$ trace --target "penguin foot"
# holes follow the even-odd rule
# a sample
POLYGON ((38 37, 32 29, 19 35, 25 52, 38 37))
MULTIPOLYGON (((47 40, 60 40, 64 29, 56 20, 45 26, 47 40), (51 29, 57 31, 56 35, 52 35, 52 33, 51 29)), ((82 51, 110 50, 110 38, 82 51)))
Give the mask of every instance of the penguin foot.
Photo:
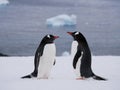
POLYGON ((85 78, 83 77, 80 77, 76 78, 76 80, 85 80, 85 78))

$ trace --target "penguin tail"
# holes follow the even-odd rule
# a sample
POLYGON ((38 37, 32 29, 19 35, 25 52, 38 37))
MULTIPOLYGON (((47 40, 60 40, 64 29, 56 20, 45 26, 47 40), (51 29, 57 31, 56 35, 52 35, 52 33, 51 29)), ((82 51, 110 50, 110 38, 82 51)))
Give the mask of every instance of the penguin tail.
POLYGON ((93 79, 97 80, 101 80, 106 81, 108 80, 104 78, 96 75, 95 76, 94 74, 93 79))
POLYGON ((25 76, 21 77, 22 79, 29 78, 29 79, 35 77, 37 77, 37 72, 34 72, 30 74, 25 76))
POLYGON ((31 73, 30 75, 28 75, 21 77, 23 79, 28 78, 32 78, 32 77, 31 73))

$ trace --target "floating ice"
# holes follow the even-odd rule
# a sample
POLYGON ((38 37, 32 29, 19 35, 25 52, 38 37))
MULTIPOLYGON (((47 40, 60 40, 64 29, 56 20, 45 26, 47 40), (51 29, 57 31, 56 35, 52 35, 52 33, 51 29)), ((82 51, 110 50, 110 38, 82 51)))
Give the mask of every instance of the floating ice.
POLYGON ((67 51, 66 51, 62 53, 62 56, 70 56, 70 53, 67 51))
POLYGON ((57 15, 59 16, 52 17, 46 20, 47 27, 48 26, 58 27, 63 26, 75 26, 76 24, 76 15, 72 15, 74 14, 70 15, 63 14, 61 15, 57 15))
POLYGON ((0 0, 0 5, 5 5, 9 4, 9 1, 7 0, 0 0))

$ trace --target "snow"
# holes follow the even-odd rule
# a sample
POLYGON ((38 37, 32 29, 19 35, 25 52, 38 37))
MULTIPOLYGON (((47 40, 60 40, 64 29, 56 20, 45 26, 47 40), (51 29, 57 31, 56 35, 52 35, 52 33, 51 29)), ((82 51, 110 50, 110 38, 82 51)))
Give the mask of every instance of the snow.
POLYGON ((99 81, 91 79, 83 80, 75 80, 75 75, 72 66, 72 61, 70 57, 71 56, 57 56, 56 59, 56 64, 53 68, 51 73, 51 77, 47 80, 42 80, 34 78, 35 79, 21 79, 20 77, 28 74, 32 72, 33 68, 33 61, 34 57, 32 56, 28 56, 30 57, 0 57, 0 90, 120 90, 120 85, 119 87, 120 79, 120 56, 93 56, 92 64, 92 68, 95 73, 96 74, 100 76, 104 77, 108 79, 108 81, 99 81))
POLYGON ((0 0, 0 5, 5 5, 9 4, 9 1, 7 0, 0 0))
POLYGON ((46 22, 47 26, 59 27, 62 26, 75 26, 76 24, 76 17, 77 19, 76 15, 72 14, 73 15, 62 14, 61 15, 55 16, 47 19, 46 22))

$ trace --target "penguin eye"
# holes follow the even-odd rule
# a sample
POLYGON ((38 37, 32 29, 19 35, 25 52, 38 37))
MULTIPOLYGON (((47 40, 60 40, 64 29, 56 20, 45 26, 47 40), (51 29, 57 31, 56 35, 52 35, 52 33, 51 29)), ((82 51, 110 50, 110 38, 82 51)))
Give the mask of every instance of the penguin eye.
POLYGON ((75 35, 78 35, 79 33, 80 32, 76 32, 75 35))
POLYGON ((48 38, 50 38, 50 35, 47 35, 48 38))

